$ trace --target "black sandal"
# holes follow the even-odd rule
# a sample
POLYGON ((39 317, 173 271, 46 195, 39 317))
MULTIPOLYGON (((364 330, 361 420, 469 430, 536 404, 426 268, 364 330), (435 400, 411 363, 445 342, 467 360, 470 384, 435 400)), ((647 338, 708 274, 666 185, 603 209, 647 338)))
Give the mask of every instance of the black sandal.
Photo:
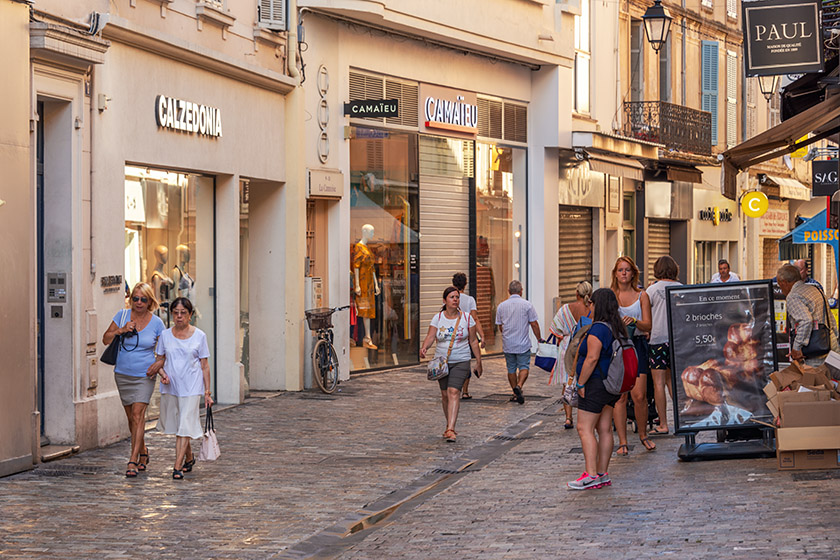
POLYGON ((147 466, 150 461, 150 458, 148 453, 142 453, 138 455, 141 459, 145 457, 146 461, 145 463, 141 462, 137 464, 138 468, 138 470, 142 472, 147 470, 147 466))
POLYGON ((196 461, 195 456, 193 459, 189 461, 185 461, 183 465, 181 470, 184 472, 191 472, 196 461))
POLYGON ((130 465, 134 465, 136 467, 138 466, 138 463, 134 462, 128 462, 129 468, 126 469, 125 476, 129 478, 133 478, 138 476, 138 472, 137 468, 132 468, 131 469, 130 465))
POLYGON ((183 471, 177 469, 173 469, 173 471, 172 476, 173 480, 181 480, 184 478, 183 471))

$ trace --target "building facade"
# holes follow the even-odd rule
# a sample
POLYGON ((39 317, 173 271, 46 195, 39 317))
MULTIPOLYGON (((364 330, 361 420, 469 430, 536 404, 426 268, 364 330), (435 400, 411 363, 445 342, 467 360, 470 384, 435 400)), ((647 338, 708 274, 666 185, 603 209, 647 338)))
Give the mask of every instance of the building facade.
MULTIPOLYGON (((196 304, 195 324, 207 333, 211 349, 212 390, 218 402, 241 402, 247 388, 299 389, 302 335, 302 261, 288 255, 304 253, 303 182, 288 165, 287 134, 296 134, 301 114, 294 96, 296 80, 287 62, 286 17, 258 12, 259 2, 190 1, 38 2, 31 6, 4 1, 1 8, 18 18, 16 32, 19 67, 6 67, 25 83, 25 102, 4 106, 4 122, 30 121, 22 147, 27 172, 13 192, 0 194, 18 217, 30 261, 20 260, 21 278, 37 278, 25 303, 26 330, 32 333, 25 367, 6 362, 2 380, 20 388, 14 405, 3 409, 16 417, 1 428, 4 446, 12 433, 29 434, 30 445, 13 450, 0 449, 3 472, 13 472, 39 461, 39 445, 87 448, 108 444, 127 436, 127 426, 111 368, 100 363, 101 338, 115 314, 126 306, 126 292, 139 281, 151 283, 162 306, 156 313, 170 326, 169 303, 177 296, 187 296, 196 304)), ((156 415, 154 397, 149 416, 156 415)))

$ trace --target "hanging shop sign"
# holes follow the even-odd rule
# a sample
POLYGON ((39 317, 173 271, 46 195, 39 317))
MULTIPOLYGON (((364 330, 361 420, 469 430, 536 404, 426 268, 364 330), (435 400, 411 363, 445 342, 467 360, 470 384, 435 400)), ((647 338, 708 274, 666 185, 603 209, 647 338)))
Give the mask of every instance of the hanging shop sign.
POLYGON ((753 218, 758 218, 763 216, 768 211, 769 201, 765 193, 758 191, 752 191, 743 195, 741 202, 741 206, 746 216, 753 218))
POLYGON ((221 111, 217 108, 167 96, 157 95, 155 102, 155 117, 158 127, 212 137, 222 137, 222 130, 221 111))
POLYGON ((383 100, 358 100, 349 102, 344 104, 344 114, 356 118, 394 118, 399 116, 399 103, 398 99, 391 99, 383 100))
POLYGON ((421 130, 433 131, 437 133, 446 132, 473 136, 478 133, 478 118, 477 95, 473 92, 467 92, 426 84, 421 84, 419 90, 419 126, 421 130))
POLYGON ((776 368, 775 314, 772 287, 769 280, 714 285, 674 286, 666 289, 675 407, 674 413, 677 432, 686 433, 703 430, 752 426, 752 418, 769 420, 773 417, 765 405, 766 399, 763 388, 776 368))
POLYGON ((838 160, 823 161, 812 161, 812 196, 832 196, 838 189, 838 160))
POLYGON ((823 44, 821 32, 821 0, 753 0, 742 2, 743 16, 743 31, 745 39, 745 71, 747 76, 773 75, 806 73, 821 71, 824 65, 823 44))
POLYGON ((702 221, 711 221, 716 226, 723 222, 732 222, 732 212, 728 209, 721 209, 718 207, 709 207, 699 211, 699 219, 702 221))

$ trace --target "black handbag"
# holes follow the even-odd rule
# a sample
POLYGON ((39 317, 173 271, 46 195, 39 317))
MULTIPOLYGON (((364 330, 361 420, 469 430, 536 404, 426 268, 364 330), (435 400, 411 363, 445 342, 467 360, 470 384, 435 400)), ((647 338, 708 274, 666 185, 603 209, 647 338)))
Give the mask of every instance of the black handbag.
MULTIPOLYGON (((118 355, 123 339, 123 335, 116 334, 112 341, 107 347, 100 357, 100 361, 108 365, 116 365, 118 355)), ((126 322, 126 311, 130 312, 130 310, 124 310, 122 321, 123 325, 119 325, 120 329, 126 322)))
MULTIPOLYGON (((822 356, 829 353, 831 349, 831 341, 829 328, 826 324, 819 323, 811 332, 809 340, 807 345, 800 350, 804 358, 808 358, 822 356)), ((830 319, 824 294, 820 293, 824 304, 825 319, 830 323, 830 319)))

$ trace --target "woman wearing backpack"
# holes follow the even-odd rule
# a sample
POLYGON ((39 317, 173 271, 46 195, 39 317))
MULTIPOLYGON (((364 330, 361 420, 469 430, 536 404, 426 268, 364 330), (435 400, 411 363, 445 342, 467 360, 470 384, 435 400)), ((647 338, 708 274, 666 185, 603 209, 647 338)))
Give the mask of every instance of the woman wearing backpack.
MULTIPOLYGON (((630 394, 633 400, 640 441, 647 451, 655 451, 656 444, 648 438, 647 429, 648 408, 647 397, 647 376, 650 372, 648 353, 648 334, 652 324, 650 300, 646 292, 639 288, 640 271, 631 257, 623 256, 618 258, 612 271, 611 289, 616 295, 619 305, 619 312, 633 342, 638 358, 638 379, 630 394)), ((627 438, 627 410, 628 394, 624 393, 615 406, 615 423, 619 444, 616 454, 622 456, 630 454, 627 438)))
POLYGON ((567 483, 571 490, 584 490, 611 485, 608 468, 613 449, 612 426, 614 407, 620 396, 608 393, 603 382, 610 367, 613 340, 617 337, 627 337, 627 332, 619 311, 618 300, 611 289, 601 288, 592 293, 593 317, 594 321, 585 340, 580 345, 576 367, 577 377, 576 385, 579 395, 577 428, 585 460, 585 470, 580 477, 567 483))
MULTIPOLYGON (((567 371, 564 363, 569 344, 582 318, 586 318, 590 313, 590 297, 592 293, 592 287, 589 282, 583 281, 578 284, 575 293, 576 297, 575 301, 562 305, 557 312, 549 326, 549 330, 556 338, 560 353, 550 380, 552 385, 574 383, 574 377, 571 369, 567 371)), ((570 429, 574 427, 572 416, 572 406, 564 401, 565 420, 564 429, 570 429)))

